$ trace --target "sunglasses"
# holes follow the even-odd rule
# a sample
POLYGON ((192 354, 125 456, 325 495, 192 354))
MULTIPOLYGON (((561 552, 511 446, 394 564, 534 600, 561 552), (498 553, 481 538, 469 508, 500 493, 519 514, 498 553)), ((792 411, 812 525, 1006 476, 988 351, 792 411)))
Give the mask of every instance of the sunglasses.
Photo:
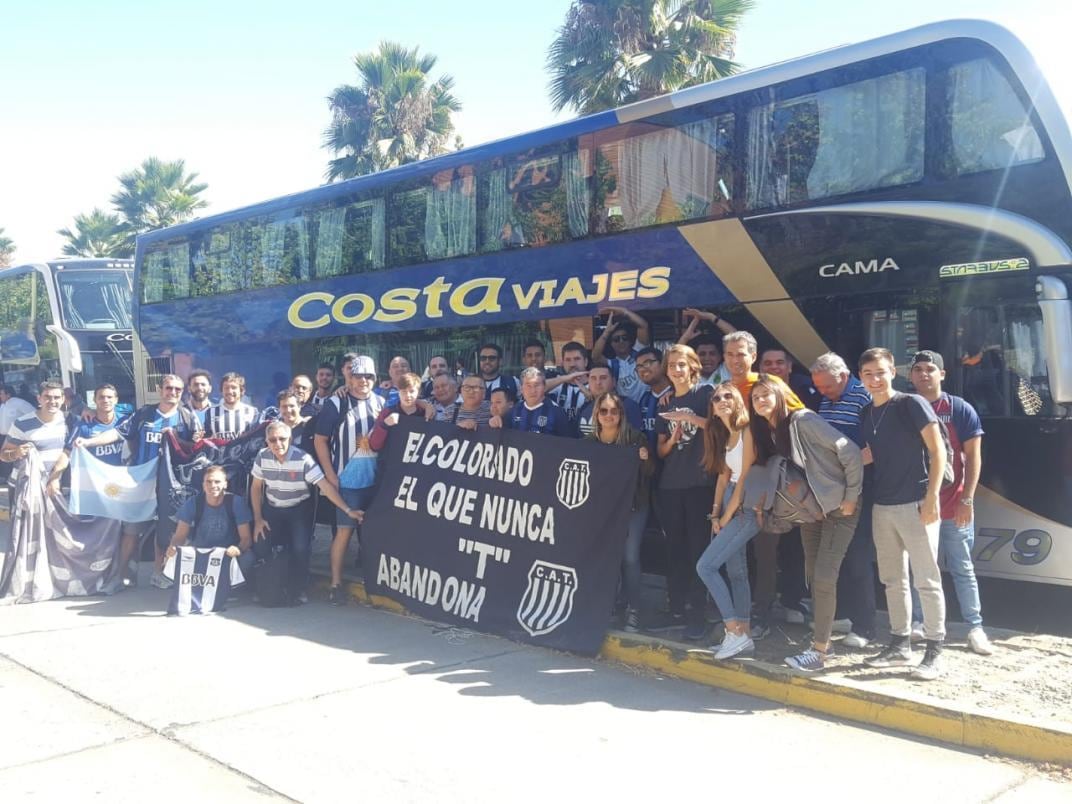
POLYGON ((494 355, 480 355, 478 359, 482 362, 499 360, 499 356, 492 354, 494 355))
POLYGON ((598 408, 598 414, 603 415, 619 415, 619 412, 617 408, 598 408))
POLYGON ((713 394, 711 398, 713 402, 724 401, 733 401, 734 397, 732 393, 727 392, 722 394, 713 394))
POLYGON ((628 342, 632 339, 627 335, 616 335, 611 338, 611 342, 628 342))
POLYGON ((370 381, 375 381, 376 378, 375 375, 367 374, 355 374, 354 377, 365 380, 370 381))
POLYGON ((473 391, 475 392, 484 391, 484 388, 482 386, 472 385, 462 385, 461 387, 463 391, 473 391))

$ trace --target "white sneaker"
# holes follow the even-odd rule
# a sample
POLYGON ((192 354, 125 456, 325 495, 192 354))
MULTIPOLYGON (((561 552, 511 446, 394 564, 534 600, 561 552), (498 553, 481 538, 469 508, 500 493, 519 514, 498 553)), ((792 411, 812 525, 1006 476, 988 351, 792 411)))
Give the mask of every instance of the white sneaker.
POLYGON ((985 656, 993 655, 994 648, 981 626, 971 628, 967 636, 967 641, 970 648, 974 653, 985 656))
POLYGON ((913 622, 911 625, 911 629, 910 638, 911 642, 924 642, 926 639, 923 628, 923 624, 919 622, 913 622))
POLYGON ((835 633, 847 634, 851 632, 852 628, 852 621, 846 618, 844 619, 835 619, 832 623, 832 632, 835 633))
POLYGON ((718 660, 726 660, 734 657, 746 652, 750 652, 754 651, 754 643, 751 637, 747 634, 727 634, 716 653, 714 658, 718 660))
POLYGON ((150 578, 150 585, 157 588, 164 589, 168 589, 173 586, 173 582, 167 578, 160 572, 156 572, 154 571, 150 578))
POLYGON ((841 641, 841 645, 848 648, 855 648, 860 649, 868 647, 871 640, 867 638, 850 631, 841 641))

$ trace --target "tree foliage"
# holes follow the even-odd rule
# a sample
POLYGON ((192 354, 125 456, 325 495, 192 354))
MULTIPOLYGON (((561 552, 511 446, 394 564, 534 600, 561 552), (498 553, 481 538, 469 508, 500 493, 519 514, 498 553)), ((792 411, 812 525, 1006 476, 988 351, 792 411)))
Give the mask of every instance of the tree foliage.
POLYGON ((731 75, 740 68, 733 60, 737 29, 744 14, 754 6, 753 0, 574 0, 548 53, 547 66, 551 76, 549 88, 554 111, 568 107, 584 115, 616 107, 731 75))
POLYGON ((137 234, 177 224, 191 219, 197 210, 207 206, 207 201, 199 197, 208 185, 196 182, 198 173, 186 173, 184 160, 165 161, 150 156, 137 168, 119 176, 120 190, 112 196, 111 200, 121 219, 131 247, 137 234))
POLYGON ((15 242, 9 237, 5 236, 3 227, 0 227, 0 268, 7 267, 11 264, 11 259, 15 250, 15 242))
POLYGON ((354 61, 359 80, 358 85, 340 85, 327 98, 333 119, 324 133, 324 147, 337 156, 328 162, 327 180, 351 178, 444 153, 453 131, 452 113, 460 110, 461 105, 451 92, 455 81, 450 75, 443 75, 433 81, 430 74, 437 60, 435 55, 419 53, 419 48, 408 49, 397 43, 381 42, 377 51, 356 55, 354 61))
POLYGON ((66 228, 57 231, 66 241, 62 248, 62 254, 69 256, 98 258, 105 257, 131 257, 134 251, 128 242, 127 231, 117 214, 109 214, 98 208, 94 208, 90 213, 77 215, 74 219, 74 229, 66 228))

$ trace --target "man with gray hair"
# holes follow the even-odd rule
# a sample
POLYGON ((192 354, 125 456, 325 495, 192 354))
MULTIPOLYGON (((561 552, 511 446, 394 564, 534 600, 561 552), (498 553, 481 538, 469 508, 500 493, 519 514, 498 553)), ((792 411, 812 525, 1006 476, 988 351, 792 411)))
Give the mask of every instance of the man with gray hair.
POLYGON ((556 435, 566 437, 576 437, 576 433, 564 411, 546 396, 546 381, 544 373, 539 368, 529 367, 520 374, 521 398, 512 408, 506 416, 493 416, 488 423, 493 428, 505 428, 527 432, 556 435))
MULTIPOLYGON (((738 330, 727 334, 723 338, 723 361, 730 374, 730 380, 742 395, 746 406, 749 402, 752 386, 758 378, 758 373, 751 371, 757 357, 758 345, 755 337, 747 331, 738 330)), ((790 387, 779 377, 772 375, 775 381, 782 383, 788 409, 792 411, 803 409, 804 405, 790 387)))
MULTIPOLYGON (((849 632, 841 644, 846 647, 864 648, 874 639, 876 606, 874 576, 875 551, 871 528, 873 499, 871 484, 872 467, 866 466, 860 503, 860 515, 855 533, 841 565, 837 586, 838 616, 834 629, 849 632)), ((862 448, 865 444, 860 425, 861 412, 871 401, 871 397, 860 381, 852 375, 845 361, 837 353, 829 352, 818 357, 811 367, 812 383, 822 396, 818 412, 820 416, 862 448)))
POLYGON ((288 594, 291 604, 307 603, 306 592, 315 512, 312 485, 317 486, 323 495, 353 520, 361 521, 362 511, 350 509, 335 486, 328 482, 323 471, 309 453, 291 445, 292 428, 278 419, 268 425, 265 432, 267 446, 258 453, 252 465, 250 499, 253 515, 253 542, 267 538, 272 546, 283 545, 289 552, 288 594))

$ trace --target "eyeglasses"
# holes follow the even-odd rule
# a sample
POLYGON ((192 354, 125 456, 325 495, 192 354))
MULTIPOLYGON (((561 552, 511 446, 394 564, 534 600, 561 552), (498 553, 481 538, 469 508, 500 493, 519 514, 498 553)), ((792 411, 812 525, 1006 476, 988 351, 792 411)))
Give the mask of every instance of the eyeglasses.
POLYGON ((311 391, 313 386, 306 385, 294 385, 295 390, 302 391, 311 391))
POLYGON ((491 361, 495 361, 499 359, 498 355, 492 354, 488 355, 480 355, 478 359, 482 362, 491 361))
POLYGON ((185 389, 181 386, 165 386, 162 390, 170 392, 182 393, 185 389))
POLYGON ((270 437, 265 440, 269 443, 286 443, 290 438, 283 436, 278 437, 270 437))
POLYGON ((646 368, 652 366, 657 365, 659 361, 653 358, 648 360, 640 361, 636 361, 636 368, 646 368))
POLYGON ((630 336, 626 335, 616 335, 611 338, 611 342, 627 342, 631 341, 630 336))
POLYGON ((713 394, 711 398, 713 402, 724 401, 733 401, 734 397, 732 393, 728 392, 721 394, 713 394))
POLYGON ((353 376, 356 378, 368 381, 375 381, 376 378, 375 375, 369 374, 355 374, 351 376, 353 376))
POLYGON ((597 411, 599 415, 619 415, 619 412, 617 408, 604 408, 600 407, 597 411))
POLYGON ((461 388, 463 391, 467 391, 480 392, 485 390, 482 385, 462 385, 461 388))

